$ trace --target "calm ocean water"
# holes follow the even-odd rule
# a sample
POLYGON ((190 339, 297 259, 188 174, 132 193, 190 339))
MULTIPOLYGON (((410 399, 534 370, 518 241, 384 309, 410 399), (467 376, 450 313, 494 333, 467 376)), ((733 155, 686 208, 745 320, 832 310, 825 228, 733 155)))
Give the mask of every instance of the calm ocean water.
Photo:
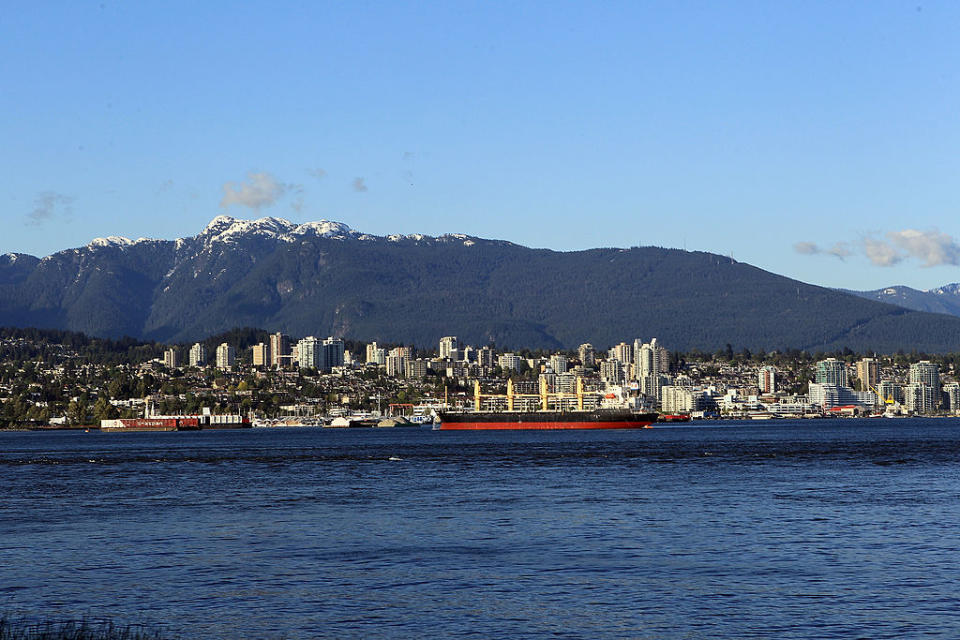
POLYGON ((366 430, 287 429, 154 434, 0 433, 0 612, 43 619, 108 617, 116 622, 154 624, 186 638, 544 638, 960 638, 960 420, 872 420, 703 425, 625 432, 437 432, 420 429, 366 430))

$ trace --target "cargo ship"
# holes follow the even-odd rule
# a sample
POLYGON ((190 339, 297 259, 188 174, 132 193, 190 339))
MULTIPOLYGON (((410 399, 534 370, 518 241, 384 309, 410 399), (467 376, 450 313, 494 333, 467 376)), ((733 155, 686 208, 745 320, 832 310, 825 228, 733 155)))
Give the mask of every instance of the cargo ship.
POLYGON ((462 412, 437 412, 440 423, 440 430, 558 430, 581 429, 631 429, 650 428, 657 419, 657 413, 639 413, 628 410, 616 409, 599 409, 590 411, 462 412))

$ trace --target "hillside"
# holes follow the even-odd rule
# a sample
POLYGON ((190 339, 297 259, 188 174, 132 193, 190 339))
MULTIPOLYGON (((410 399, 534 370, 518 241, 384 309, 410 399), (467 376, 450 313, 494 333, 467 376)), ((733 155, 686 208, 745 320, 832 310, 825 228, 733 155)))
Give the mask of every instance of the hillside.
POLYGON ((435 344, 442 335, 455 335, 471 343, 512 347, 573 348, 586 341, 601 347, 637 337, 655 337, 672 348, 715 350, 730 342, 735 348, 828 350, 845 347, 886 352, 916 349, 933 352, 960 350, 960 318, 914 311, 795 281, 715 254, 649 247, 558 252, 465 236, 370 236, 331 221, 299 225, 275 218, 245 221, 218 216, 197 236, 172 240, 105 238, 40 259, 17 253, 0 257, 0 325, 66 329, 106 337, 130 336, 149 340, 185 342, 243 326, 285 331, 293 335, 338 335, 354 339, 435 344))

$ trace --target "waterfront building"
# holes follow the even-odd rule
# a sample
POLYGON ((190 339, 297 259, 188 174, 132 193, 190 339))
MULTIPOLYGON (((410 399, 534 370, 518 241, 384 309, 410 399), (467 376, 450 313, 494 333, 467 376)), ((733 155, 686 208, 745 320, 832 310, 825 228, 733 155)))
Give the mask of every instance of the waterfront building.
POLYGON ((878 406, 878 399, 876 394, 872 392, 859 392, 845 386, 810 382, 808 389, 808 399, 811 404, 819 406, 824 410, 829 410, 837 407, 850 406, 850 405, 870 410, 878 406))
POLYGON ((864 391, 874 390, 879 382, 879 361, 874 358, 864 358, 856 363, 857 376, 859 383, 859 390, 864 391))
POLYGON ((934 413, 939 405, 939 389, 927 384, 917 383, 912 382, 903 387, 904 401, 904 408, 913 413, 920 414, 934 413))
POLYGON ((881 403, 886 404, 893 404, 897 403, 902 404, 904 401, 903 390, 901 385, 895 382, 888 380, 882 380, 876 384, 875 388, 881 403))
POLYGON ((596 365, 595 351, 593 345, 589 343, 583 343, 578 348, 578 356, 583 367, 592 367, 596 365))
POLYGON ((704 411, 708 406, 709 396, 705 391, 695 390, 689 387, 668 385, 661 387, 661 403, 662 411, 667 414, 680 413, 684 413, 688 414, 695 411, 704 411))
POLYGON ((943 386, 943 393, 942 400, 945 408, 955 414, 960 412, 960 383, 956 382, 952 382, 943 386))
POLYGON ((164 365, 170 369, 181 367, 181 362, 180 353, 179 349, 175 347, 171 347, 164 352, 164 365))
POLYGON ((252 347, 252 364, 256 367, 265 367, 270 366, 270 348, 268 343, 261 342, 252 347))
POLYGON ((928 411, 934 410, 940 405, 941 387, 938 365, 929 361, 924 360, 911 365, 909 371, 909 380, 910 384, 917 384, 932 388, 933 402, 932 406, 928 411))
POLYGON ((215 357, 216 367, 221 370, 227 370, 232 368, 235 364, 236 352, 235 348, 227 343, 222 343, 216 348, 215 357))
POLYGON ((758 385, 760 392, 766 394, 775 393, 776 389, 776 376, 777 370, 774 366, 761 366, 758 372, 758 385))
POLYGON ((447 359, 456 360, 459 354, 453 352, 458 352, 459 346, 458 340, 456 336, 447 336, 442 338, 441 339, 439 345, 439 357, 442 359, 447 359))
POLYGON ((848 387, 848 375, 846 363, 840 360, 833 358, 820 361, 816 364, 815 383, 822 385, 832 385, 842 387, 848 387))
POLYGON ((191 348, 189 352, 189 366, 194 367, 204 367, 207 363, 207 351, 205 345, 202 343, 195 343, 191 348))
POLYGON ((291 344, 289 336, 279 332, 270 336, 270 366, 276 368, 280 368, 289 363, 291 352, 291 344))

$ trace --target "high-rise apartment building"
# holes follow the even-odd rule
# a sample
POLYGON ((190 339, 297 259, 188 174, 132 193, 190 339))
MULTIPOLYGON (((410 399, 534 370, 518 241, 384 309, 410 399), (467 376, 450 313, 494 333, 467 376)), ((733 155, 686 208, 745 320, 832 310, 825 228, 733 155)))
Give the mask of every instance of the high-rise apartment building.
POLYGON ((864 358, 857 362, 856 366, 859 390, 864 391, 874 390, 879 382, 879 361, 873 358, 864 358))
POLYGON ((167 349, 164 353, 164 365, 169 368, 177 368, 181 366, 180 350, 175 347, 167 349))
MULTIPOLYGON (((920 385, 928 387, 932 390, 932 407, 927 409, 928 412, 938 407, 940 403, 941 387, 939 372, 939 367, 937 364, 924 360, 911 365, 909 371, 909 381, 911 385, 920 385)), ((905 386, 905 396, 908 394, 905 386)), ((906 399, 909 404, 909 398, 906 399)))
POLYGON ((775 367, 771 366, 762 366, 758 372, 758 386, 761 392, 761 393, 768 394, 776 392, 776 375, 777 371, 775 367))
POLYGON ((319 368, 320 364, 321 351, 319 341, 314 336, 308 336, 298 341, 296 346, 298 366, 302 369, 315 368, 319 368))
POLYGON ((608 359, 615 359, 622 363, 631 363, 633 360, 633 346, 628 343, 622 342, 608 350, 608 359))
POLYGON ((235 348, 227 343, 222 343, 217 347, 215 355, 217 368, 223 370, 231 369, 235 364, 236 353, 235 348))
POLYGON ((583 343, 578 348, 578 356, 583 367, 593 367, 596 363, 595 351, 593 345, 589 343, 583 343))
POLYGON ((442 359, 456 359, 454 356, 458 355, 457 351, 459 350, 459 344, 456 336, 448 336, 441 338, 439 345, 439 357, 442 359))
POLYGON ((291 345, 289 336, 279 332, 270 336, 270 366, 278 368, 284 366, 289 360, 291 345))
POLYGON ((569 365, 569 361, 566 355, 562 354, 555 354, 550 356, 550 369, 556 374, 563 374, 567 373, 569 365))
POLYGON ((192 367, 204 367, 207 363, 207 351, 205 345, 201 343, 195 343, 191 348, 189 352, 189 365, 192 367))
POLYGON ((843 387, 848 387, 848 376, 846 363, 834 358, 830 358, 820 361, 816 364, 815 383, 823 385, 831 385, 843 387))
POLYGON ((322 360, 319 364, 319 369, 324 372, 329 372, 335 367, 340 367, 344 366, 344 360, 345 346, 344 341, 340 338, 329 337, 324 339, 322 344, 323 352, 322 360))
POLYGON ((500 355, 498 358, 498 364, 501 369, 506 370, 519 370, 523 359, 519 356, 512 353, 506 353, 500 355))
POLYGON ((256 367, 266 367, 270 366, 270 348, 268 343, 262 343, 262 342, 252 347, 252 364, 256 367))

